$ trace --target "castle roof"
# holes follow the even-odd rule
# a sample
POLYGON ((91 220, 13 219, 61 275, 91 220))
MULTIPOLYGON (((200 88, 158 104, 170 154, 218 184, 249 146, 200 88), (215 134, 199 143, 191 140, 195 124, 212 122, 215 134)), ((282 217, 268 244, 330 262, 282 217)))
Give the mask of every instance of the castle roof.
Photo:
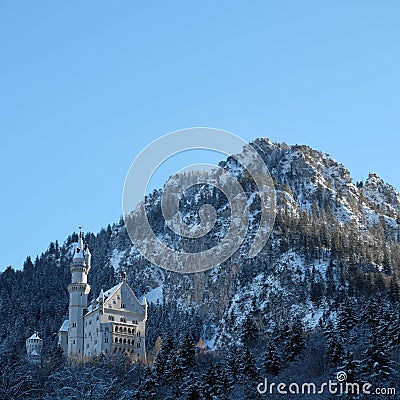
POLYGON ((85 249, 89 255, 90 254, 88 249, 86 245, 85 247, 83 240, 83 235, 81 231, 79 235, 78 243, 75 244, 73 259, 74 260, 85 259, 85 249))
POLYGON ((29 339, 42 340, 38 335, 38 332, 33 332, 35 333, 31 335, 28 339, 29 341, 29 339))
POLYGON ((84 259, 84 254, 83 241, 81 235, 78 242, 75 247, 73 259, 84 259))
POLYGON ((104 301, 110 297, 122 286, 123 282, 120 282, 120 283, 116 285, 110 289, 103 293, 104 301))
POLYGON ((69 320, 64 320, 64 321, 60 329, 59 328, 59 332, 68 332, 69 326, 69 320))
POLYGON ((110 289, 104 292, 101 290, 99 295, 96 299, 96 303, 93 307, 91 303, 87 310, 87 314, 88 314, 99 309, 101 301, 105 302, 111 297, 112 297, 115 292, 122 286, 123 282, 120 282, 120 283, 116 285, 110 289))
POLYGON ((135 295, 130 287, 124 279, 122 281, 110 289, 106 291, 101 290, 99 296, 91 303, 87 309, 86 315, 93 312, 97 310, 108 302, 122 286, 126 285, 131 295, 136 301, 139 305, 143 306, 147 306, 146 298, 143 295, 140 300, 135 295))

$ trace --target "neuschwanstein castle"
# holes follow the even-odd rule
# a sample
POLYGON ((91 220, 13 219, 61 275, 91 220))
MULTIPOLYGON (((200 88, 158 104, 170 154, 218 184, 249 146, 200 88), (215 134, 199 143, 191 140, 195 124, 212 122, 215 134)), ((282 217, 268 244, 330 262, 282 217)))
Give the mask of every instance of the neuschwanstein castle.
POLYGON ((73 259, 70 268, 72 276, 71 282, 68 286, 69 298, 69 317, 62 325, 58 333, 59 346, 69 358, 92 357, 102 354, 118 353, 128 355, 135 359, 142 359, 146 358, 145 347, 145 328, 147 316, 147 303, 145 298, 140 302, 126 282, 126 275, 122 274, 120 283, 107 291, 101 290, 99 296, 88 305, 88 295, 91 290, 87 280, 91 265, 91 254, 80 232, 79 241, 74 246, 73 259))

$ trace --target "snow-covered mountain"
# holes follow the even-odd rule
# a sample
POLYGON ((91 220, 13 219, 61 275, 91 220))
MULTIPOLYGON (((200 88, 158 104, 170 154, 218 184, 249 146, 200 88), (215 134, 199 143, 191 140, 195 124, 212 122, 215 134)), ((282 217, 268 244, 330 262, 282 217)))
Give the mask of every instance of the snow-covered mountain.
MULTIPOLYGON (((85 394, 97 390, 96 399, 111 397, 125 399, 259 398, 255 390, 263 376, 277 378, 282 382, 304 381, 325 382, 339 370, 345 372, 350 380, 397 386, 399 382, 398 365, 400 358, 400 286, 398 281, 400 261, 400 196, 396 190, 372 172, 364 182, 353 182, 347 169, 329 156, 305 146, 277 144, 265 139, 257 139, 254 144, 270 170, 276 190, 277 213, 272 233, 265 247, 255 258, 248 258, 248 251, 260 222, 259 200, 253 180, 236 160, 231 157, 219 164, 234 175, 246 193, 250 211, 247 235, 238 250, 225 262, 205 272, 190 274, 181 274, 160 269, 142 257, 130 240, 122 220, 95 234, 89 232, 84 236, 92 252, 92 266, 89 276, 92 297, 116 284, 121 269, 127 272, 127 281, 138 295, 145 294, 149 303, 146 338, 149 361, 149 368, 131 367, 119 359, 96 360, 80 366, 69 366, 57 353, 55 335, 67 311, 72 243, 79 239, 75 232, 62 244, 50 243, 49 248, 34 260, 27 258, 21 271, 8 267, 0 276, 0 398, 11 398, 16 393, 29 393, 34 386, 36 398, 60 398, 84 388, 85 394), (44 369, 40 371, 24 360, 24 341, 37 329, 43 339, 44 369), (202 343, 194 360, 194 342, 202 343), (89 381, 92 389, 85 389, 89 381), (40 397, 42 392, 51 397, 40 397)), ((215 227, 201 239, 180 238, 166 226, 161 210, 162 190, 154 191, 145 200, 148 219, 157 237, 173 248, 195 252, 217 245, 229 228, 230 209, 226 196, 209 185, 197 185, 188 189, 180 201, 180 212, 187 225, 199 223, 198 209, 204 204, 214 205, 217 217, 215 227)))
MULTIPOLYGON (((246 320, 252 319, 258 326, 259 331, 271 331, 278 321, 298 315, 309 329, 315 327, 330 308, 333 299, 326 297, 327 279, 331 279, 331 290, 344 290, 351 282, 354 267, 365 274, 383 271, 390 276, 397 271, 400 260, 399 235, 400 193, 372 172, 365 182, 353 182, 347 169, 329 156, 306 146, 291 146, 273 143, 267 139, 257 139, 254 143, 267 165, 276 186, 278 212, 274 230, 266 248, 254 259, 247 259, 246 252, 256 229, 259 213, 253 183, 235 159, 229 158, 220 165, 234 173, 249 197, 252 223, 243 246, 225 263, 207 272, 184 275, 166 271, 151 265, 132 246, 122 223, 115 225, 111 234, 107 263, 116 270, 125 269, 138 290, 146 294, 151 301, 163 301, 176 304, 185 309, 195 309, 204 323, 203 337, 218 347, 233 338, 240 340, 246 320), (312 291, 317 282, 321 285, 318 301, 312 301, 312 291)), ((202 246, 216 244, 229 226, 229 206, 224 195, 205 185, 186 191, 181 210, 186 223, 198 223, 196 210, 204 203, 214 204, 218 217, 216 227, 200 243, 177 238, 163 223, 160 208, 161 190, 153 192, 146 200, 149 219, 157 236, 173 247, 197 250, 202 246)))
MULTIPOLYGON (((202 337, 218 347, 231 338, 240 338, 243 330, 243 321, 254 319, 260 332, 271 330, 278 322, 296 313, 310 329, 317 324, 323 314, 329 310, 332 299, 327 294, 327 277, 331 279, 331 289, 337 291, 348 289, 354 279, 355 269, 371 280, 371 275, 383 270, 386 285, 395 278, 400 260, 399 235, 400 209, 400 196, 394 187, 386 183, 374 173, 370 173, 365 182, 353 182, 347 169, 329 156, 304 145, 291 146, 274 143, 266 139, 258 139, 253 143, 264 160, 274 181, 277 199, 277 215, 272 235, 262 252, 254 259, 247 258, 247 251, 256 231, 260 213, 254 183, 233 157, 219 163, 231 172, 242 185, 249 199, 250 223, 246 238, 239 250, 226 262, 206 272, 185 275, 166 271, 151 264, 140 255, 131 243, 122 220, 96 235, 88 234, 87 239, 92 249, 94 264, 90 278, 94 297, 102 286, 112 286, 116 273, 123 268, 136 291, 146 295, 150 302, 165 302, 187 311, 195 311, 203 323, 202 337), (312 285, 317 283, 321 292, 317 303, 312 301, 312 285)), ((146 199, 148 217, 156 235, 170 246, 197 251, 201 248, 214 246, 224 236, 229 226, 229 203, 222 193, 208 185, 198 185, 185 192, 180 204, 183 218, 188 224, 198 223, 198 209, 205 203, 215 206, 218 222, 208 235, 198 240, 180 238, 169 229, 162 220, 161 205, 162 190, 152 192, 146 199)), ((59 269, 63 280, 55 282, 60 305, 66 303, 65 286, 69 279, 68 267, 71 243, 75 238, 73 234, 62 247, 52 243, 48 250, 32 264, 29 259, 23 270, 14 273, 40 277, 44 269, 59 269)), ((53 317, 61 319, 65 310, 60 309, 53 317)), ((3 281, 13 273, 9 269, 2 274, 3 281)))

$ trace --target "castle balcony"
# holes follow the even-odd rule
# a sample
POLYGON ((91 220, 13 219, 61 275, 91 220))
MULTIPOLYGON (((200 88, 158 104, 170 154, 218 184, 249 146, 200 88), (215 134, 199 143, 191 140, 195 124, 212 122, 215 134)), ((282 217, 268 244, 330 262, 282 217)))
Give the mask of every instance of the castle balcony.
POLYGON ((90 291, 90 285, 86 284, 88 283, 75 282, 68 285, 68 291, 69 293, 76 292, 82 292, 86 294, 88 294, 90 291))
POLYGON ((113 325, 113 333, 116 334, 126 336, 130 336, 134 335, 137 336, 137 325, 134 326, 130 325, 128 326, 116 325, 117 324, 113 325))

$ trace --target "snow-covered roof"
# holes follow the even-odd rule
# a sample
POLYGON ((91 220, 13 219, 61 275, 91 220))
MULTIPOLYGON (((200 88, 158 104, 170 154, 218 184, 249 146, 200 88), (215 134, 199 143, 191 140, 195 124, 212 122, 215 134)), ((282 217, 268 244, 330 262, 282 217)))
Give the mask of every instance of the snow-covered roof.
POLYGON ((80 233, 78 241, 78 242, 75 247, 73 259, 84 259, 85 253, 84 255, 85 250, 82 233, 81 231, 80 233))
POLYGON ((104 293, 104 299, 106 302, 106 299, 110 297, 122 286, 123 282, 120 282, 120 283, 116 285, 110 289, 105 292, 104 293))
POLYGON ((28 340, 30 339, 41 340, 42 340, 38 335, 38 333, 37 332, 33 332, 35 333, 30 336, 28 340))
POLYGON ((110 289, 106 291, 101 290, 99 295, 89 306, 85 315, 87 315, 99 309, 104 303, 104 306, 124 284, 128 287, 132 295, 141 306, 147 306, 147 300, 145 296, 142 296, 140 302, 124 279, 122 281, 110 289))
POLYGON ((61 332, 68 332, 69 326, 69 320, 64 320, 63 324, 62 325, 59 330, 61 332))
POLYGON ((101 299, 105 302, 111 297, 112 297, 115 292, 122 286, 123 282, 120 282, 120 283, 116 285, 110 289, 104 292, 103 292, 102 288, 101 290, 99 295, 100 296, 96 298, 95 303, 94 305, 90 304, 87 310, 87 314, 88 314, 98 309, 100 305, 100 299, 101 299))
POLYGON ((83 249, 78 246, 77 246, 75 250, 73 259, 84 259, 84 254, 83 249))

